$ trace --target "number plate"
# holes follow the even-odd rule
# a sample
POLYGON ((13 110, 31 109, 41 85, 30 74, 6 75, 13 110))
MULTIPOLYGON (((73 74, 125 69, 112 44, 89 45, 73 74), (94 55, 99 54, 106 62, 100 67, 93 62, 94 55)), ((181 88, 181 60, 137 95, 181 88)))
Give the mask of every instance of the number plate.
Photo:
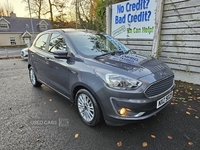
POLYGON ((157 108, 156 106, 157 109, 164 105, 166 103, 170 100, 171 100, 171 99, 173 96, 173 92, 172 90, 169 94, 157 101, 157 108))

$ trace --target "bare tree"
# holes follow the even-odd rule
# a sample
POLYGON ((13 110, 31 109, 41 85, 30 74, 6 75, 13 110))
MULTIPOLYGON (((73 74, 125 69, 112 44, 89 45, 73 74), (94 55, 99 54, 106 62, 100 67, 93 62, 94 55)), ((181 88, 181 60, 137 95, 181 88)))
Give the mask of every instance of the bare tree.
POLYGON ((97 2, 99 0, 83 0, 78 2, 78 16, 81 27, 81 28, 85 28, 89 29, 96 30, 99 25, 96 20, 97 20, 96 14, 95 14, 97 2))
POLYGON ((13 6, 11 3, 10 4, 8 0, 4 3, 4 5, 1 4, 0 7, 0 16, 9 16, 12 11, 13 13, 14 8, 13 10, 13 6))
MULTIPOLYGON (((42 18, 40 17, 49 18, 53 26, 54 20, 58 22, 59 21, 60 21, 64 22, 68 16, 67 10, 67 4, 70 4, 72 0, 29 0, 30 4, 31 13, 34 18, 40 18, 38 19, 42 18)), ((28 3, 28 0, 23 0, 23 2, 28 3)), ((28 4, 26 7, 27 11, 29 9, 28 4)))
POLYGON ((52 4, 51 0, 47 0, 49 1, 49 11, 52 24, 53 22, 53 2, 52 4))
POLYGON ((2 5, 0 5, 0 16, 6 16, 5 14, 4 7, 3 9, 2 5))
POLYGON ((48 0, 49 5, 49 9, 45 14, 45 15, 49 13, 50 14, 50 18, 53 25, 54 19, 58 20, 63 21, 66 15, 66 11, 65 11, 67 7, 66 4, 67 4, 67 0, 48 0))
MULTIPOLYGON (((41 19, 40 18, 42 17, 46 7, 45 0, 29 0, 30 4, 30 7, 31 13, 34 17, 35 18, 41 19)), ((26 8, 24 9, 28 10, 29 9, 28 4, 28 0, 23 0, 23 2, 27 3, 26 8)))

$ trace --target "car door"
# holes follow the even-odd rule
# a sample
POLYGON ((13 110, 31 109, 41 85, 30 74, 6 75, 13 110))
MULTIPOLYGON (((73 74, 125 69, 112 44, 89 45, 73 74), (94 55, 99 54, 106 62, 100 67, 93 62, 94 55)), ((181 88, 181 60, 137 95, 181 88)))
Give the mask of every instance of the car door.
POLYGON ((46 33, 39 36, 34 45, 34 50, 31 54, 33 68, 34 68, 37 78, 41 81, 45 83, 47 83, 47 80, 45 74, 47 70, 46 69, 46 55, 47 51, 46 53, 47 44, 49 36, 49 33, 46 33))
POLYGON ((56 32, 52 33, 49 41, 48 52, 49 53, 46 64, 46 68, 47 72, 46 71, 45 75, 48 79, 49 86, 50 86, 54 89, 67 97, 69 97, 69 81, 68 77, 69 71, 68 69, 69 65, 67 62, 67 59, 58 59, 54 57, 53 53, 54 51, 63 50, 67 50, 67 46, 68 47, 63 37, 60 33, 56 32))

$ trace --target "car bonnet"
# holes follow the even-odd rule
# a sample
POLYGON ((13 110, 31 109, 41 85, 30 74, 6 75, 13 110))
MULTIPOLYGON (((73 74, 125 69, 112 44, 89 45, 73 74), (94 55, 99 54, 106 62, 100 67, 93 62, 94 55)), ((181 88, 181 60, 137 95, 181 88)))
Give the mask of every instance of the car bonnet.
MULTIPOLYGON (((158 72, 164 72, 164 76, 168 76, 172 75, 172 73, 169 67, 160 61, 152 57, 147 57, 142 55, 134 54, 125 54, 121 55, 116 55, 96 58, 96 60, 106 65, 106 66, 110 66, 115 68, 114 70, 118 72, 120 70, 133 74, 135 78, 140 78, 148 75, 157 73, 158 72)), ((110 70, 112 69, 110 68, 106 68, 110 70)))

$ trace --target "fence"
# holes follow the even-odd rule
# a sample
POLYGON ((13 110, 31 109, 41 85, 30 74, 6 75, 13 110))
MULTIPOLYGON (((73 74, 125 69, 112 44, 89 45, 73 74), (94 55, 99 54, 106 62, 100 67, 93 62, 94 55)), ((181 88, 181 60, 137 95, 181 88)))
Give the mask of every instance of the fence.
POLYGON ((13 57, 19 57, 20 56, 21 48, 0 48, 0 58, 13 57))

